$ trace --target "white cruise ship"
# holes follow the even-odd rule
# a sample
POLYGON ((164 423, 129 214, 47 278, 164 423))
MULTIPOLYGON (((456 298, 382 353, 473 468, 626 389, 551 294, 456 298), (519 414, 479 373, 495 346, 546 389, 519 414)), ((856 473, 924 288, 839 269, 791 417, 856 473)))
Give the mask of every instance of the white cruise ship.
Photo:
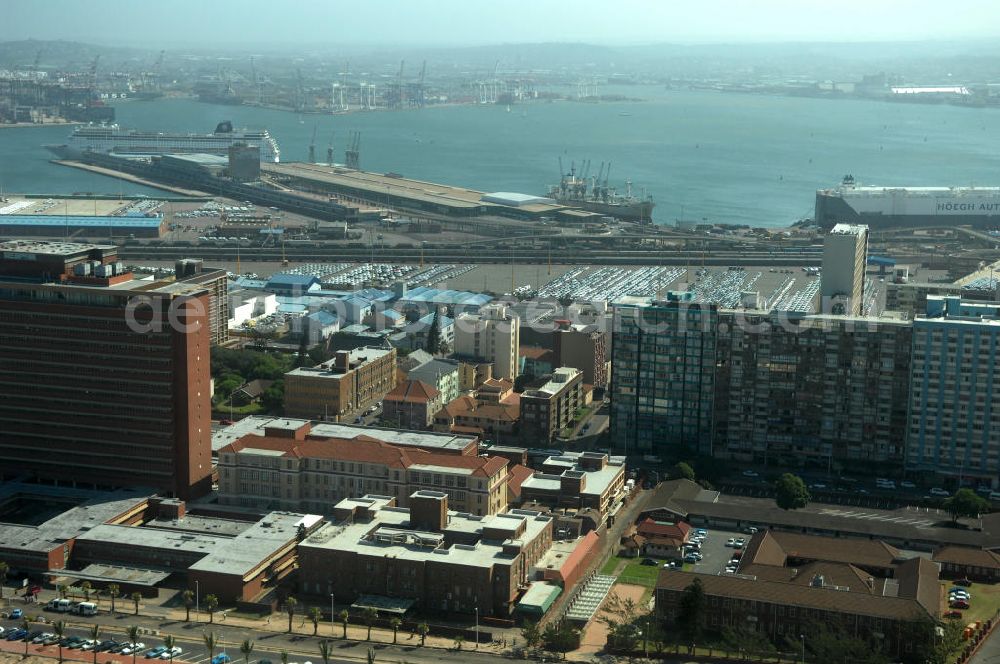
POLYGON ((75 159, 87 152, 142 155, 159 154, 200 153, 227 155, 229 147, 237 142, 260 147, 260 158, 262 162, 276 163, 280 161, 280 151, 276 141, 267 130, 234 130, 230 121, 225 121, 218 124, 214 132, 209 134, 155 132, 122 128, 116 124, 91 124, 78 127, 71 134, 66 144, 44 146, 59 157, 65 159, 75 159))

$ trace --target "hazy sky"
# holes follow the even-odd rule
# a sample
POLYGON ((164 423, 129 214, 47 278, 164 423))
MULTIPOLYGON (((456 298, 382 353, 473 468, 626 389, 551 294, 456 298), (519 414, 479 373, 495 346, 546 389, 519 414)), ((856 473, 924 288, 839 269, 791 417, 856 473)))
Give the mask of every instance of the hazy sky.
POLYGON ((984 38, 1000 35, 1000 2, 993 0, 594 0, 0 0, 3 9, 0 39, 66 39, 123 45, 195 43, 256 46, 268 43, 295 44, 475 44, 512 42, 583 41, 616 44, 633 42, 794 41, 847 41, 984 38))

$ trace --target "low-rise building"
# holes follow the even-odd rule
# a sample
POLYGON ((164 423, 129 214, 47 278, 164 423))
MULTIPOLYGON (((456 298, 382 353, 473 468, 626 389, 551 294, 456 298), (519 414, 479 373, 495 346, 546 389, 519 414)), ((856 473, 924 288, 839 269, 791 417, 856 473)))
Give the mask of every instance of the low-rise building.
POLYGON ((516 436, 519 422, 519 405, 510 403, 482 401, 475 396, 463 395, 448 403, 434 415, 434 431, 473 434, 499 442, 507 440, 516 436))
POLYGON ((584 404, 583 375, 580 370, 568 367, 560 367, 554 371, 548 381, 539 387, 527 389, 521 394, 520 401, 522 425, 521 432, 525 441, 547 443, 557 436, 559 432, 572 423, 577 412, 584 404))
POLYGON ((446 493, 457 510, 481 516, 503 512, 508 506, 507 486, 508 460, 502 457, 434 453, 419 448, 393 445, 377 439, 378 430, 348 438, 315 434, 307 423, 299 427, 266 427, 262 435, 255 433, 243 435, 220 449, 218 463, 220 504, 259 509, 303 510, 323 514, 328 513, 338 501, 374 493, 393 497, 402 506, 406 506, 409 496, 415 491, 426 489, 446 493))
POLYGON ((419 380, 410 379, 401 382, 383 398, 382 422, 403 428, 412 429, 425 429, 431 426, 434 416, 442 405, 441 395, 436 388, 419 380))
POLYGON ((598 452, 567 452, 547 458, 533 475, 521 482, 521 501, 533 501, 554 507, 583 509, 588 508, 596 510, 602 515, 606 515, 614 503, 623 493, 625 481, 625 463, 623 457, 610 457, 606 454, 598 452))
POLYGON ((363 347, 348 351, 338 351, 333 359, 314 367, 299 367, 285 374, 285 414, 290 417, 298 417, 349 421, 384 397, 396 384, 396 351, 392 348, 363 347))
POLYGON ((994 551, 969 547, 945 546, 934 551, 932 561, 941 566, 942 576, 953 579, 966 578, 979 582, 992 583, 1000 582, 1000 555, 994 551))
POLYGON ((394 497, 371 495, 340 501, 334 511, 336 521, 320 529, 299 544, 300 593, 326 598, 333 594, 339 602, 353 602, 365 597, 385 598, 380 601, 423 611, 442 611, 472 614, 478 610, 479 617, 508 617, 532 580, 533 567, 552 545, 552 520, 533 512, 521 510, 481 517, 451 511, 448 495, 438 491, 418 491, 408 496, 409 509, 397 507, 394 497))
POLYGON ((442 404, 446 404, 459 396, 459 365, 457 361, 445 358, 441 358, 428 361, 409 370, 407 375, 410 379, 423 381, 437 389, 440 394, 442 404))

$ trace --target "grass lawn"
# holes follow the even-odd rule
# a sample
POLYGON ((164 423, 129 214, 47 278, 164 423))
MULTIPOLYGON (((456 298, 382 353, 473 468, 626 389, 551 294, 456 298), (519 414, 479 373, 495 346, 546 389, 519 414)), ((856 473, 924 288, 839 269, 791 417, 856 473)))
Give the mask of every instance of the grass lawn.
MULTIPOLYGON (((967 588, 972 597, 970 604, 970 609, 962 611, 963 617, 961 621, 962 625, 977 621, 984 621, 994 617, 1000 607, 1000 585, 974 583, 973 585, 967 588)), ((950 581, 942 581, 942 611, 949 610, 947 603, 947 590, 955 585, 950 581)))
POLYGON ((263 406, 258 402, 249 403, 243 406, 234 406, 230 412, 228 401, 223 401, 214 405, 213 412, 223 418, 229 418, 230 414, 234 416, 244 416, 262 413, 264 410, 263 406))

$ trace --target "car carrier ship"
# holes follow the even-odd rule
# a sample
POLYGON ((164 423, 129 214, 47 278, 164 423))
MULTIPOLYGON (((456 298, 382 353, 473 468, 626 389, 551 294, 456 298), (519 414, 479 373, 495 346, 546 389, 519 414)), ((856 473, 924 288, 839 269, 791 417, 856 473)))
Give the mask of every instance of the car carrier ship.
POLYGON ((853 223, 866 224, 872 228, 930 226, 948 226, 969 225, 979 227, 1000 227, 1000 187, 913 187, 861 186, 852 175, 846 175, 838 188, 817 190, 815 205, 815 222, 822 227, 831 227, 838 223, 853 223))
POLYGON ((560 160, 560 170, 562 174, 559 185, 549 185, 548 196, 560 204, 579 208, 625 221, 641 223, 652 223, 652 211, 655 204, 650 196, 639 197, 632 194, 632 181, 626 181, 626 192, 621 194, 607 183, 612 164, 601 164, 599 174, 588 178, 589 161, 584 163, 581 174, 578 174, 574 164, 568 172, 564 171, 560 160))

